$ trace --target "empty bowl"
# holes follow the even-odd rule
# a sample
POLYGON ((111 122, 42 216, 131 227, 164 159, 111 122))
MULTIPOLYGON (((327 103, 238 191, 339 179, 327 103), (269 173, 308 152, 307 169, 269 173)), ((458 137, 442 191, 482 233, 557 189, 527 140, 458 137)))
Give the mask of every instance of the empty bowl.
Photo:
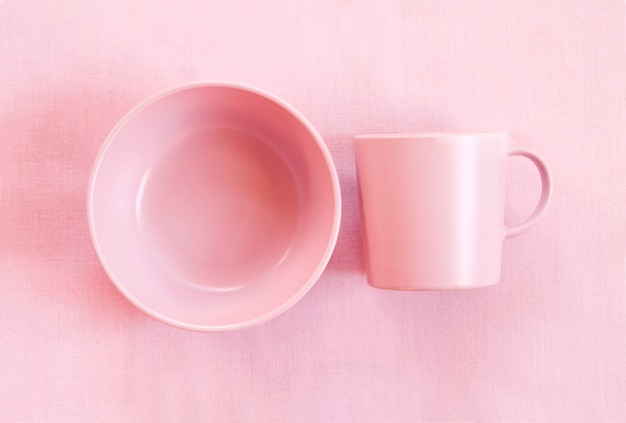
POLYGON ((161 321, 180 328, 203 331, 220 331, 249 327, 279 315, 303 297, 320 277, 333 251, 339 230, 341 201, 337 174, 327 147, 312 125, 294 108, 273 95, 251 87, 233 83, 207 82, 180 86, 149 98, 130 111, 112 130, 97 156, 90 181, 88 197, 88 217, 91 236, 99 259, 111 280, 128 300, 147 314, 161 321))

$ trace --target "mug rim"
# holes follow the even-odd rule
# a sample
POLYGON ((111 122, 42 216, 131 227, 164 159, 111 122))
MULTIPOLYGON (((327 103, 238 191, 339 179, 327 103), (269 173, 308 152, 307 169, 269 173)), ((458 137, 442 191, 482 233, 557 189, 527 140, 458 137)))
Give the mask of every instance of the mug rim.
POLYGON ((387 133, 362 134, 354 136, 354 140, 408 140, 413 139, 417 140, 434 139, 446 139, 469 138, 477 139, 484 138, 508 138, 508 133, 504 131, 471 132, 448 132, 442 131, 440 132, 431 132, 387 133))

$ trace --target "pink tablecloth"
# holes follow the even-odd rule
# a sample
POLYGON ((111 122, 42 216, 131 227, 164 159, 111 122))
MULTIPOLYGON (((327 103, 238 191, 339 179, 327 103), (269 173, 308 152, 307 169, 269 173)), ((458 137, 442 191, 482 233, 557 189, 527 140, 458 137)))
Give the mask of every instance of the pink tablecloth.
MULTIPOLYGON (((626 422, 626 96, 626 22, 623 1, 244 1, 0 1, 0 422, 144 421, 295 422, 534 421, 559 422, 626 422), (155 322, 131 306, 106 278, 92 249, 86 224, 85 196, 91 164, 108 131, 127 110, 149 94, 176 84, 201 79, 235 80, 267 89, 290 102, 310 119, 327 141, 338 168, 343 189, 344 217, 336 252, 321 280, 301 302, 277 319, 251 330, 219 334, 190 333, 155 322), (369 288, 365 282, 351 137, 360 132, 508 130, 514 143, 538 151, 551 164, 556 185, 552 206, 540 224, 523 236, 506 242, 501 283, 495 287, 461 292, 388 292, 369 288)), ((540 184, 531 164, 512 158, 507 175, 507 222, 520 222, 533 208, 540 184)))

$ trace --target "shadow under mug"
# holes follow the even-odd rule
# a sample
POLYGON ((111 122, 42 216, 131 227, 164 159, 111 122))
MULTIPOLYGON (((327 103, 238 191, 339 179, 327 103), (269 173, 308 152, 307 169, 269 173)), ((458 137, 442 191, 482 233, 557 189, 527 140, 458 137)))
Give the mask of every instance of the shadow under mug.
POLYGON ((552 185, 549 169, 543 160, 527 150, 510 148, 507 133, 457 134, 432 133, 428 134, 366 135, 355 137, 355 153, 360 197, 368 283, 373 287, 400 290, 459 289, 493 285, 499 281, 503 240, 519 235, 535 224, 545 212, 551 197, 552 185), (542 187, 541 197, 532 215, 520 226, 506 227, 504 223, 505 187, 505 163, 508 156, 524 156, 534 163, 540 172, 542 187))

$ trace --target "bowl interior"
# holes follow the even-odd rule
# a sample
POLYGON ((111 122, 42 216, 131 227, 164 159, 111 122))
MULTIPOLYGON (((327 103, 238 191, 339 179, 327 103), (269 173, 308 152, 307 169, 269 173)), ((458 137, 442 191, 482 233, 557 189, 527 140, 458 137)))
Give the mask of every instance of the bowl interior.
POLYGON ((155 317, 181 327, 204 330, 217 330, 250 325, 270 318, 292 305, 314 284, 330 257, 338 229, 338 184, 332 162, 319 137, 293 111, 262 94, 238 87, 223 85, 200 85, 173 91, 142 104, 121 121, 108 138, 97 160, 91 182, 89 211, 92 235, 99 257, 112 280, 133 303, 155 317))

